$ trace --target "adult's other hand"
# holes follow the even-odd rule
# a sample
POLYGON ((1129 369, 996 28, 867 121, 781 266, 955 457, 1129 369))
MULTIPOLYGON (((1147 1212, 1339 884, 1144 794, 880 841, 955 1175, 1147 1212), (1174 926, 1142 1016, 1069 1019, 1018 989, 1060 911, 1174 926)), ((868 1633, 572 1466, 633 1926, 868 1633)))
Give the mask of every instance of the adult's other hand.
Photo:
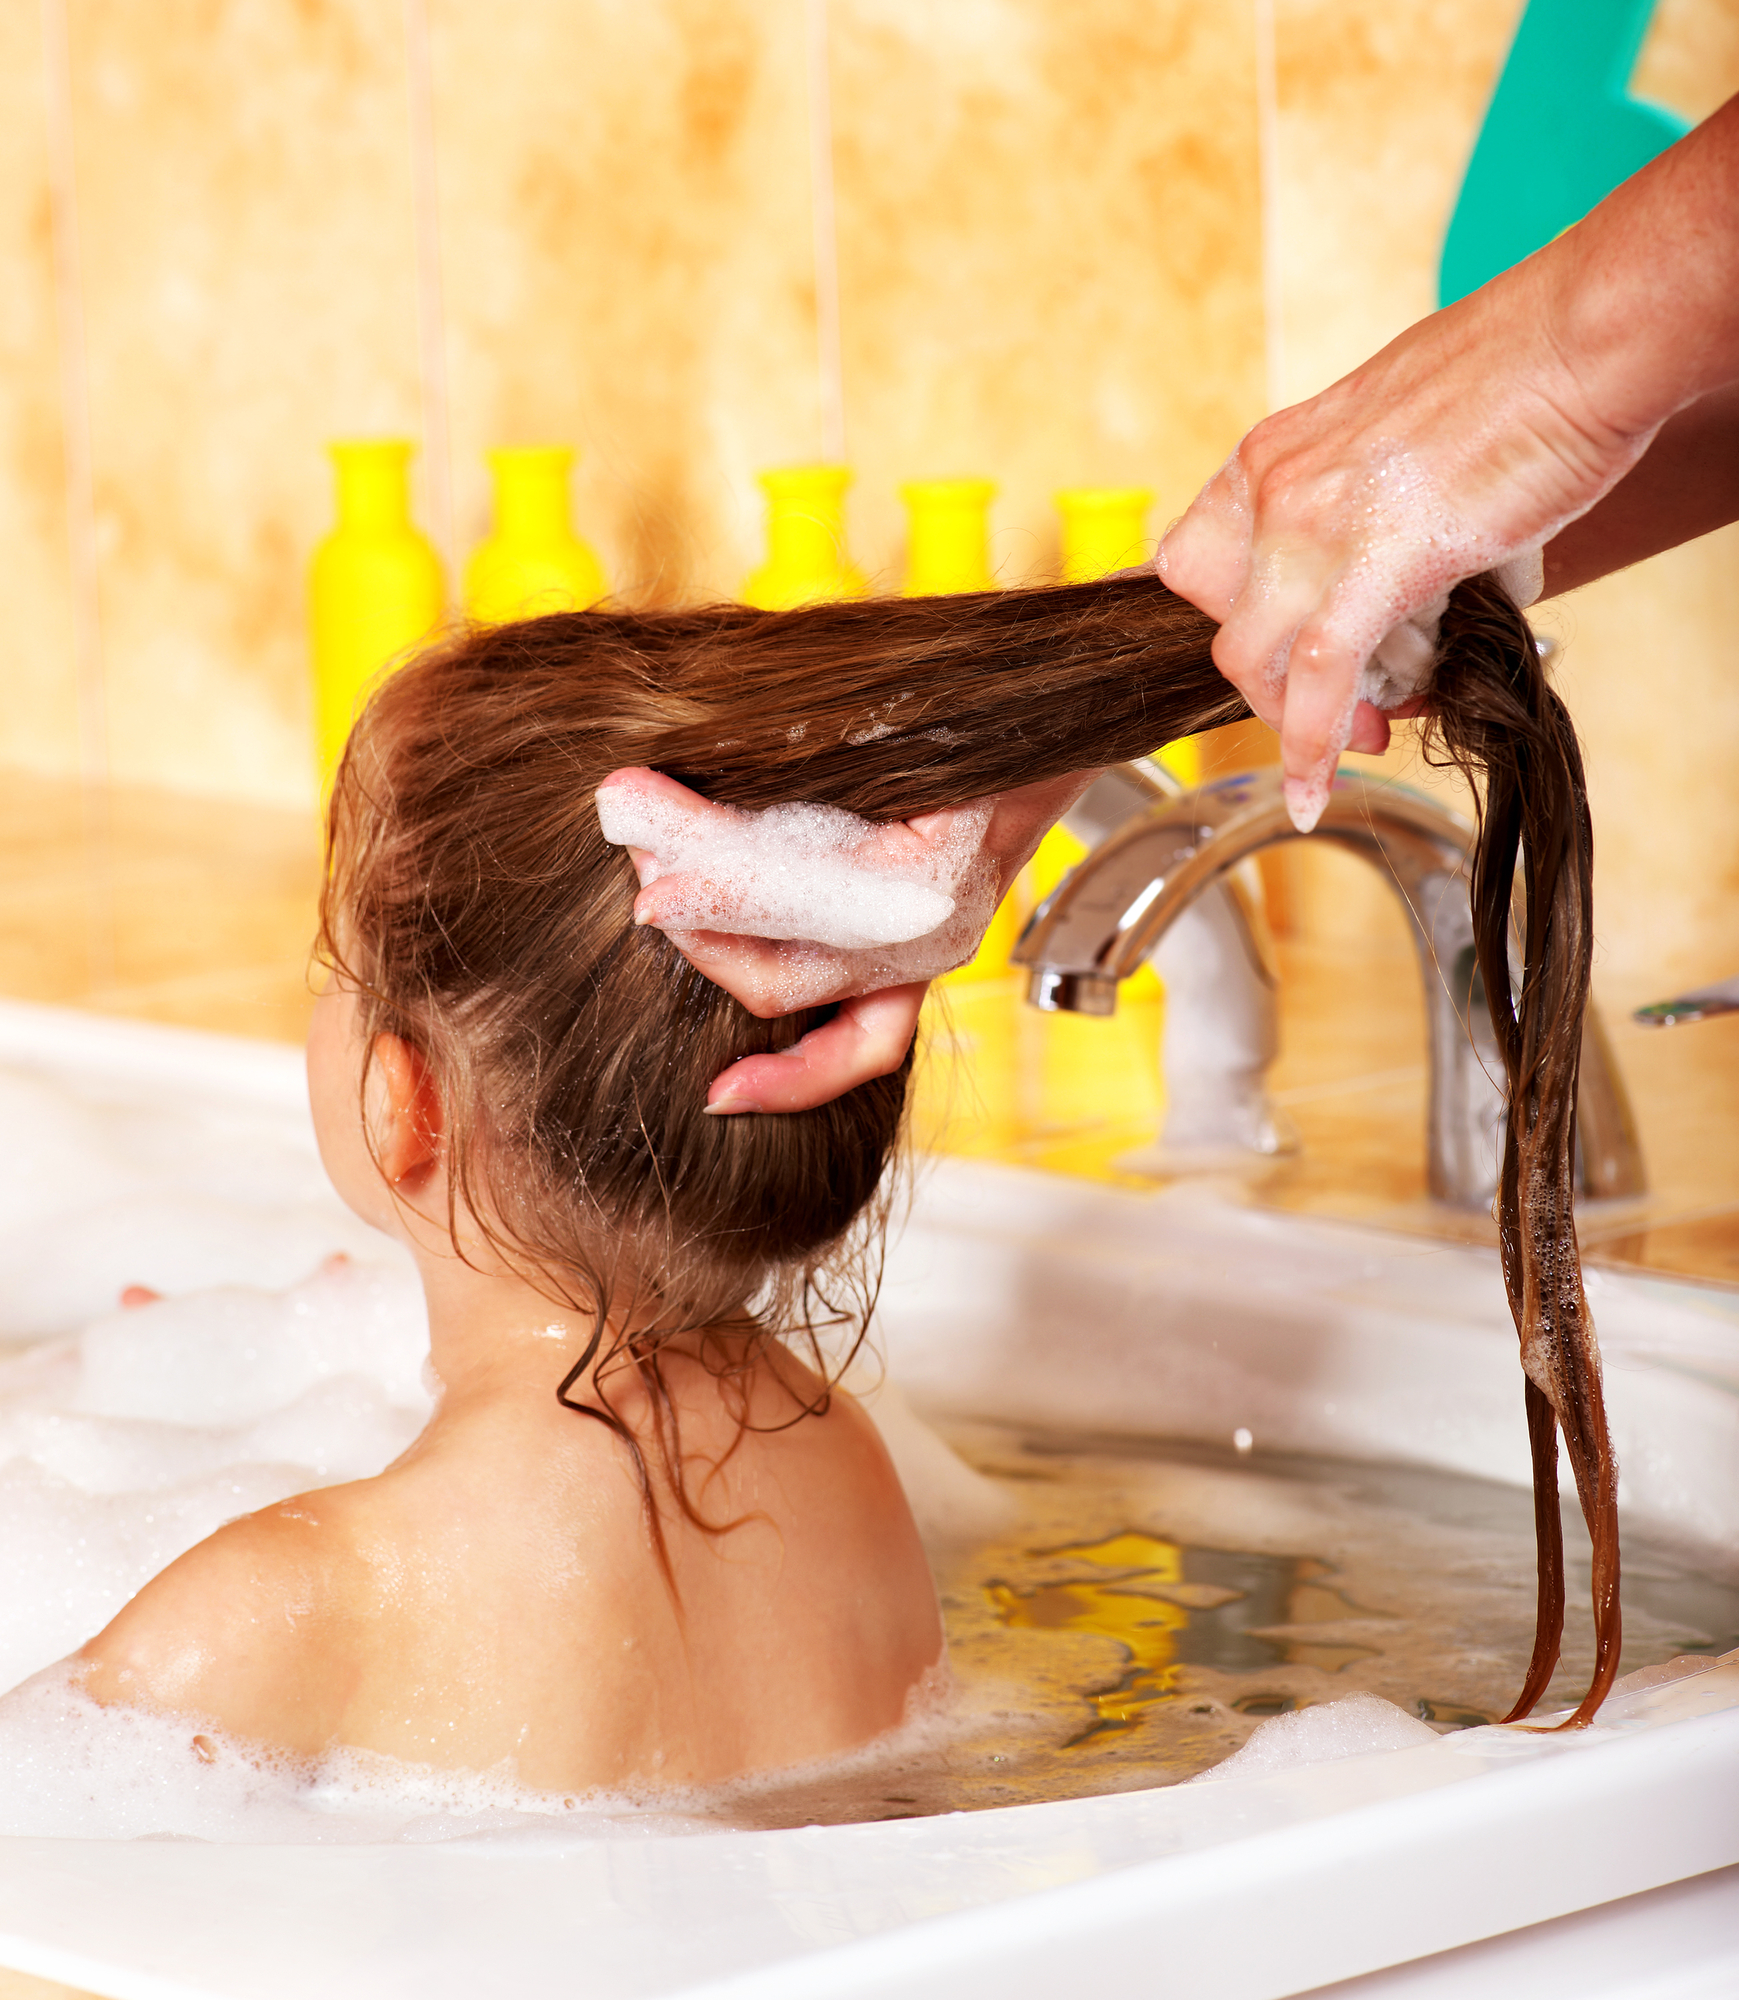
POLYGON ((819 857, 832 874, 818 882, 823 894, 833 890, 842 866, 857 878, 929 886, 953 906, 938 925, 915 937, 856 944, 822 943, 802 934, 805 854, 772 855, 772 865, 745 865, 745 822, 761 818, 714 804, 658 772, 631 768, 611 774, 599 788, 599 810, 608 837, 622 837, 643 883, 634 906, 635 921, 662 929, 696 968, 762 1018, 835 1003, 839 1012, 784 1053, 746 1057, 714 1079, 707 1108, 718 1113, 805 1110, 898 1066, 911 1042, 929 980, 971 958, 998 904, 1043 837, 1097 774, 1089 771, 1029 786, 971 805, 884 824, 858 823, 847 844, 819 857), (657 829, 657 848, 631 836, 657 829))

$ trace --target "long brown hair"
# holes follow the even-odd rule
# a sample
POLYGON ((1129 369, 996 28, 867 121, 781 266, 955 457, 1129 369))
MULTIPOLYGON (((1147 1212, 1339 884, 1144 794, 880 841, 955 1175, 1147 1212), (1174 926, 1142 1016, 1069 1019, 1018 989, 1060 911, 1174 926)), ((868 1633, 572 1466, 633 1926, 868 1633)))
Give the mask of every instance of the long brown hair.
MULTIPOLYGON (((899 1130, 908 1067, 811 1112, 718 1120, 703 1114, 707 1082, 736 1057, 786 1047, 826 1017, 826 1009, 760 1021, 691 969, 665 937, 633 926, 634 871, 599 832, 592 792, 613 768, 647 764, 720 801, 751 809, 799 799, 886 820, 971 802, 1028 782, 1127 759, 1249 713, 1211 662, 1214 623, 1153 578, 1049 588, 821 605, 775 614, 731 604, 680 612, 587 611, 474 630, 430 651, 382 685, 353 734, 333 790, 322 947, 362 988, 366 1034, 389 1028, 413 1041, 431 1064, 445 1109, 453 1187, 525 1270, 583 1293, 602 1323, 625 1269, 635 1296, 656 1301, 610 1349, 657 1386, 658 1347, 679 1334, 765 1343, 831 1316, 861 1327, 870 1288, 853 1285, 899 1130)), ((1616 1488, 1569 1201, 1576 1064, 1588 987, 1590 839, 1576 739, 1520 613, 1493 579, 1458 588, 1445 618, 1433 724, 1441 754, 1468 770, 1484 793, 1474 884, 1478 957, 1508 1075, 1510 1105, 1500 1207, 1505 1274, 1523 1346, 1540 1552, 1540 1618, 1519 1714, 1539 1699, 1557 1659, 1564 1607, 1554 1428, 1562 1424, 1595 1550, 1596 1680, 1575 1719, 1592 1714, 1617 1668, 1616 1488), (1512 998, 1511 913, 1518 849, 1526 888, 1519 1003, 1512 998)), ((684 1505, 674 1428, 659 1439, 684 1505)))

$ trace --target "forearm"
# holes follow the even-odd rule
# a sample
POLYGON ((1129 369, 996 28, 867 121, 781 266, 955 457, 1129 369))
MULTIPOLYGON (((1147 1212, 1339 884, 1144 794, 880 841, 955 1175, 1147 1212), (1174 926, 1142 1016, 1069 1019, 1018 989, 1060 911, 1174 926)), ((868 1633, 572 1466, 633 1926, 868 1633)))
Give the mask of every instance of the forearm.
POLYGON ((1739 520, 1739 385, 1739 381, 1706 395, 1668 420, 1640 462, 1596 505, 1546 545, 1544 597, 1552 597, 1739 520))
POLYGON ((1678 145, 1658 157, 1514 275, 1533 281, 1547 332, 1566 371, 1592 410, 1621 437, 1646 434, 1686 405, 1739 378, 1739 98, 1732 99, 1678 145))

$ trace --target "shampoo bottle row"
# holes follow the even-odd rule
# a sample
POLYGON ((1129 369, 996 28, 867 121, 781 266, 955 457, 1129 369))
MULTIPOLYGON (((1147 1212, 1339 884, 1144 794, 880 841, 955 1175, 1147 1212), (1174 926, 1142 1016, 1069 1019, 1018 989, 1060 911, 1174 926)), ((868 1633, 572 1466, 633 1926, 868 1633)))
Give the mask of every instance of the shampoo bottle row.
MULTIPOLYGON (((360 704, 381 670, 434 632, 447 610, 441 560, 411 518, 408 441, 367 439, 330 445, 337 483, 337 522, 313 558, 310 604, 317 748, 322 779, 329 779, 360 704)), ((575 454, 564 446, 502 448, 486 454, 496 488, 494 529, 465 566, 464 610, 472 618, 490 622, 592 605, 609 587, 597 555, 572 529, 568 488, 575 454)), ((745 581, 743 600, 766 610, 870 593, 870 583, 847 554, 843 500, 852 475, 845 466, 811 465, 768 471, 758 479, 768 501, 767 560, 745 581)), ((905 594, 924 595, 994 588, 987 518, 996 487, 986 479, 959 478, 910 482, 899 489, 910 516, 905 594)), ((1152 493, 1136 488, 1069 490, 1058 494, 1064 581, 1081 581, 1142 561, 1150 552, 1144 528, 1152 493)))

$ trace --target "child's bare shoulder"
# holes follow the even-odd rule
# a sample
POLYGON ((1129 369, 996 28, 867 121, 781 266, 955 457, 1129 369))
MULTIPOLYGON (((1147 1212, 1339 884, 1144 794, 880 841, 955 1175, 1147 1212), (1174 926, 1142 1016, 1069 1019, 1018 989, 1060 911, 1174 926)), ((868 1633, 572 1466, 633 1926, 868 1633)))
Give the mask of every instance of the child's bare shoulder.
POLYGON ((306 1672, 312 1654, 324 1650, 350 1561, 341 1490, 291 1499, 227 1524, 173 1562, 140 1590, 78 1656, 84 1689, 98 1702, 128 1704, 200 1718, 224 1732, 315 1753, 330 1739, 325 1699, 308 1699, 327 1678, 306 1672))

